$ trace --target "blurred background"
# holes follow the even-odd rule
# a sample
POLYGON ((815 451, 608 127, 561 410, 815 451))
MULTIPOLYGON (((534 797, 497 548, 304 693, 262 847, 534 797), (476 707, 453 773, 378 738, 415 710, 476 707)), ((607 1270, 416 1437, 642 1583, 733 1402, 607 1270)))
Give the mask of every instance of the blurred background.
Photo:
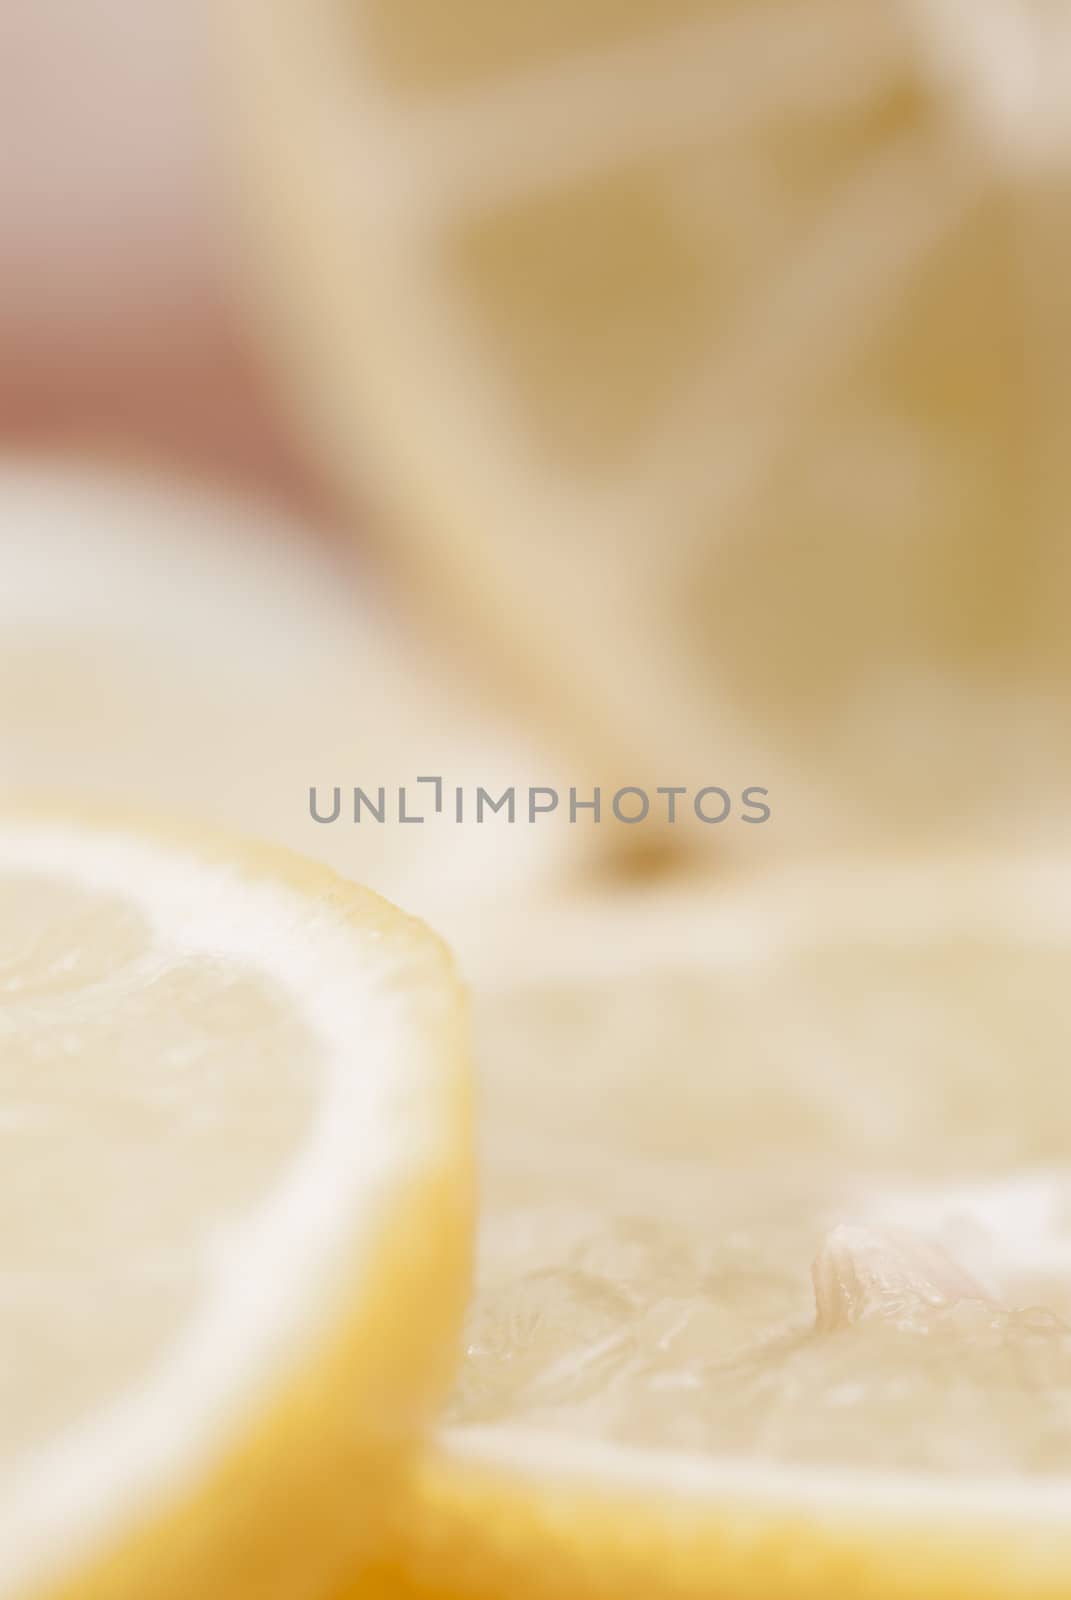
POLYGON ((0 787, 183 814, 282 841, 328 861, 443 921, 474 876, 507 883, 528 871, 531 840, 501 840, 406 827, 317 829, 308 816, 311 784, 398 787, 428 769, 493 781, 520 761, 523 747, 501 724, 485 723, 444 656, 406 624, 403 600, 383 584, 353 505, 337 495, 298 431, 254 312, 234 165, 234 92, 211 4, 1 0, 0 30, 0 787))
POLYGON ((0 188, 5 200, 0 245, 0 424, 8 451, 62 450, 147 462, 227 484, 250 485, 304 506, 322 503, 323 492, 287 426, 249 321, 243 290, 235 206, 227 171, 227 104, 208 0, 187 3, 47 0, 4 0, 0 13, 0 188))
POLYGON ((225 821, 320 854, 442 921, 459 901, 562 880, 589 861, 688 860, 692 871, 753 869, 784 853, 1058 842, 1066 828, 1070 229, 1067 224, 1071 29, 1064 7, 1025 0, 913 0, 891 5, 586 2, 438 8, 429 0, 211 7, 207 0, 0 0, 0 784, 77 790, 225 821), (308 786, 405 784, 424 771, 458 784, 679 785, 768 789, 772 816, 764 827, 683 828, 666 844, 626 829, 447 827, 320 828, 308 818, 308 786))

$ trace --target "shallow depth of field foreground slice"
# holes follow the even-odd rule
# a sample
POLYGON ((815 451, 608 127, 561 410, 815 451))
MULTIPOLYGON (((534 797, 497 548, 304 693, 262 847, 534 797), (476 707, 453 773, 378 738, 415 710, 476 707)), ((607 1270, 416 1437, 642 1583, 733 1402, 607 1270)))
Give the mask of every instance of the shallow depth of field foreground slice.
MULTIPOLYGON (((778 794, 778 841, 934 828, 1005 820, 1031 788, 1056 821, 1052 742, 1037 730, 1059 713, 1068 683, 1066 523, 1069 349, 1069 21, 1063 6, 939 0, 454 0, 228 0, 240 16, 238 94, 246 108, 252 270, 266 282, 286 369, 337 472, 374 485, 395 510, 390 533, 438 616, 464 617, 479 671, 532 696, 554 738, 624 782, 765 784, 778 794)), ((756 842, 725 828, 721 848, 756 842)))
POLYGON ((341 1570, 355 1571, 405 1448, 446 1385, 465 1291, 470 1207, 469 1121, 462 1003, 448 956, 430 932, 368 892, 287 854, 27 811, 0 814, 0 1527, 0 1594, 7 1600, 56 1595, 106 1600, 287 1600, 322 1594, 341 1570))
POLYGON ((1071 1051, 1071 863, 997 861, 801 871, 708 898, 651 891, 526 921, 511 950, 489 951, 474 992, 485 1112, 480 1264, 464 1364, 434 1456, 421 1465, 413 1503, 401 1508, 393 1576, 414 1593, 439 1597, 782 1596, 1065 1595, 1071 1585, 1071 1177, 1067 1064, 1071 1051))

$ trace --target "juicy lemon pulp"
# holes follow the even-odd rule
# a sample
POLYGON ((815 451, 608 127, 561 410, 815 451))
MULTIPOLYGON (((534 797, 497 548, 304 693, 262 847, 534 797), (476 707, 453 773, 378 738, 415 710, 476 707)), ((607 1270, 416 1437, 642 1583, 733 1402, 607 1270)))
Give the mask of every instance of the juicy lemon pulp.
MULTIPOLYGON (((497 986, 483 996, 481 1016, 487 1115, 480 1282, 450 1423, 534 1427, 561 1436, 764 1460, 974 1474, 1071 1470, 1071 1175, 1060 1166, 1066 1149, 1065 1068, 1071 1032, 1065 949, 1042 930, 1024 939, 996 920, 907 938, 822 933, 819 888, 812 934, 751 957, 744 920, 734 957, 703 962, 700 941, 681 966, 497 986)), ((609 917, 590 936, 614 937, 609 917)))
POLYGON ((279 1599, 323 1591, 355 1565, 416 1424, 442 1390, 464 1290, 470 1212, 461 1003, 446 954, 426 930, 369 893, 284 853, 50 812, 0 812, 0 1566, 3 1600, 38 1600, 57 1591, 89 1600, 139 1594, 263 1595, 265 1570, 279 1599))
POLYGON ((195 1315, 213 1270, 213 1246, 261 1204, 273 1180, 299 1151, 315 1111, 315 1044, 294 1002, 247 965, 218 957, 208 950, 169 954, 131 902, 45 876, 5 872, 0 865, 0 1105, 0 1205, 5 1316, 0 1321, 0 1495, 60 1428, 75 1427, 149 1375, 162 1350, 195 1315))

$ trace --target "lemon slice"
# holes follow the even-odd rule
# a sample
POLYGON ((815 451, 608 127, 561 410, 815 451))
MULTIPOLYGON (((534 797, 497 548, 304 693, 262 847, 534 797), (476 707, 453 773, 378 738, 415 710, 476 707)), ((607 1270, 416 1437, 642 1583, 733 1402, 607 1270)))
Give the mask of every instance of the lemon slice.
POLYGON ((465 1286, 469 1195, 464 1029, 458 988, 445 953, 429 932, 376 897, 296 858, 50 815, 0 816, 0 1296, 0 1522, 0 1595, 298 1596, 321 1592, 370 1536, 398 1454, 445 1382, 465 1286))
POLYGON ((552 875, 573 858, 578 829, 455 826, 453 791, 483 783, 494 795, 513 782, 547 781, 531 747, 484 707, 402 621, 381 582, 311 527, 254 499, 211 493, 178 479, 55 459, 0 461, 0 791, 82 794, 106 806, 179 816, 293 848, 405 905, 446 930, 494 895, 552 875), (354 822, 353 788, 385 801, 380 822, 368 812, 354 822), (438 816, 423 776, 441 776, 445 805, 438 816), (320 816, 331 816, 337 787, 340 816, 331 826, 314 821, 309 806, 314 787, 320 816), (400 822, 400 792, 405 791, 409 817, 426 817, 419 826, 400 822))
MULTIPOLYGON (((1010 0, 860 6, 852 0, 567 0, 437 5, 434 0, 237 0, 252 238, 287 367, 324 450, 347 482, 383 484, 417 584, 467 617, 480 670, 526 690, 558 737, 620 782, 765 784, 777 795, 777 842, 1005 824, 1029 791, 1053 785, 1050 725, 1067 685, 1064 437, 1068 346, 1066 68, 1071 42, 1063 10, 1010 0)), ((754 850, 758 836, 724 828, 718 844, 754 850)))
POLYGON ((1048 1594, 1065 1593, 1071 1572, 1071 1175, 1067 1162, 1067 1060, 1071 1042, 1071 868, 1064 859, 796 871, 710 900, 687 892, 634 894, 526 921, 513 946, 485 952, 475 1006, 485 1106, 480 1262, 463 1367, 438 1444, 400 1515, 397 1566, 415 1593, 439 1596, 739 1595, 1048 1594))

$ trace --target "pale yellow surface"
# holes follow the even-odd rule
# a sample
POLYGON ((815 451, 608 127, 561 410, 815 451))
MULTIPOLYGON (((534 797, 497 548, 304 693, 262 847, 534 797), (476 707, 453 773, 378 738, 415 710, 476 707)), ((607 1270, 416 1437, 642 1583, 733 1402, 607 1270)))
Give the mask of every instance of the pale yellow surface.
POLYGON ((412 1435, 443 1388, 465 1288, 471 1206, 464 1026, 459 992, 447 956, 427 930, 371 895, 296 857, 56 812, 1 812, 0 825, 0 1489, 6 1511, 0 1594, 10 1597, 175 1595, 304 1597, 355 1566, 412 1435))
POLYGON ((1006 1471, 1071 1472, 1071 1179, 1066 1172, 1065 1062, 1071 1038, 1066 945, 1014 948, 1000 929, 923 938, 906 949, 836 937, 750 965, 674 970, 652 949, 650 968, 590 982, 578 973, 482 1001, 485 1104, 481 1280, 451 1422, 524 1424, 632 1444, 812 1463, 945 1469, 975 1475, 1006 1471), (823 1258, 827 1277, 818 1308, 811 1263, 823 1258))
POLYGON ((509 949, 487 948, 475 995, 484 1116, 479 1265, 462 1369, 438 1441, 399 1512, 392 1571, 408 1592, 430 1596, 589 1595, 826 1594, 1058 1595, 1071 1567, 1071 1184, 1066 1170, 1069 902, 1066 862, 958 860, 800 872, 707 896, 685 889, 624 892, 527 919, 509 949))
POLYGON ((545 765, 522 731, 492 715, 398 615, 398 603, 375 575, 312 529, 255 499, 207 491, 181 480, 58 458, 0 461, 0 793, 56 793, 221 828, 295 849, 374 889, 452 935, 465 915, 510 886, 519 891, 569 859, 576 841, 568 829, 454 827, 451 821, 452 786, 486 784, 497 794, 508 782, 545 781, 545 765), (386 799, 385 821, 353 822, 353 787, 386 799), (330 814, 335 786, 341 790, 341 819, 328 827, 310 819, 308 790, 316 785, 320 814, 330 814), (421 773, 442 776, 448 809, 436 818, 421 773), (428 815, 423 826, 398 823, 398 792, 405 788, 409 815, 428 815))
POLYGON ((316 1097, 316 1047, 295 1001, 248 969, 204 955, 170 958, 158 949, 137 908, 119 898, 85 892, 46 877, 14 875, 0 871, 0 977, 4 1043, 0 1068, 0 1204, 5 1314, 0 1329, 0 1493, 9 1488, 34 1451, 143 1380, 192 1313, 205 1285, 213 1236, 263 1203, 307 1136, 316 1097))

